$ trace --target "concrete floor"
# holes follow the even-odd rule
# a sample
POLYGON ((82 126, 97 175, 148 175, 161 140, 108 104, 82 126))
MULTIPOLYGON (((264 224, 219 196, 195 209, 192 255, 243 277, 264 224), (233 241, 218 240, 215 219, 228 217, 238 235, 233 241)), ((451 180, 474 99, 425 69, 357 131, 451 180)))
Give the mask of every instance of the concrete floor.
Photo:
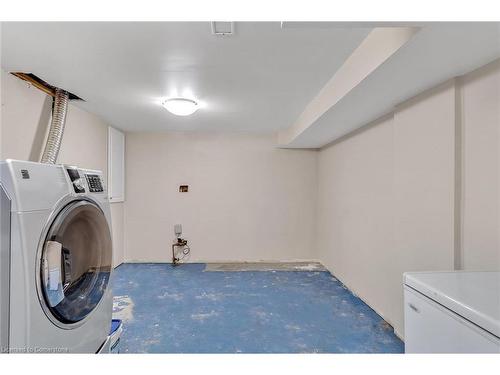
POLYGON ((267 265, 265 271, 246 270, 240 271, 222 271, 220 267, 209 267, 217 272, 206 270, 205 264, 184 264, 174 268, 167 264, 123 264, 116 269, 112 282, 115 299, 113 316, 124 320, 124 327, 120 347, 122 353, 343 353, 402 353, 405 345, 394 334, 391 327, 369 307, 347 289, 327 271, 307 271, 308 267, 301 267, 302 271, 271 270, 267 265))

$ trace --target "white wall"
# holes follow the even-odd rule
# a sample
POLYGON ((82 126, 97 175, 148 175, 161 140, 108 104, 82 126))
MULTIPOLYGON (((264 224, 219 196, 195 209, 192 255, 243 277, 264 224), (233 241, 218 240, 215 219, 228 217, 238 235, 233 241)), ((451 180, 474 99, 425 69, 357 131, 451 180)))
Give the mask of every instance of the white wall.
POLYGON ((418 97, 398 108, 395 113, 393 125, 394 133, 394 183, 393 187, 394 223, 393 231, 394 245, 386 259, 387 268, 386 272, 390 274, 387 299, 389 318, 398 333, 403 334, 403 308, 402 273, 408 271, 452 270, 454 266, 454 230, 455 116, 455 86, 453 81, 418 97))
POLYGON ((190 261, 242 261, 310 259, 314 248, 314 236, 317 176, 315 151, 285 150, 275 148, 274 136, 202 133, 169 133, 128 133, 126 144, 126 180, 125 229, 126 259, 136 261, 168 262, 171 258, 170 247, 174 238, 173 227, 175 223, 182 223, 185 237, 190 241, 192 255, 190 261), (179 184, 189 184, 189 193, 178 193, 179 184))
POLYGON ((322 150, 319 154, 318 165, 319 188, 318 201, 318 232, 317 245, 318 257, 329 270, 382 315, 390 318, 392 308, 390 295, 397 286, 399 281, 390 270, 394 246, 393 224, 395 207, 393 203, 394 173, 393 120, 391 116, 378 121, 363 131, 322 150))
POLYGON ((500 173, 499 152, 500 60, 460 79, 445 83, 398 106, 393 113, 357 132, 321 150, 318 159, 318 243, 317 255, 333 273, 394 326, 399 335, 403 336, 402 274, 406 271, 429 270, 453 270, 457 264, 465 269, 500 269, 500 263, 498 210, 500 205, 499 185, 500 173))
MULTIPOLYGON (((43 145, 44 139, 51 114, 51 105, 52 99, 47 95, 23 81, 1 70, 2 89, 0 159, 10 158, 14 159, 38 161, 43 145)), ((98 117, 70 104, 67 116, 65 131, 60 153, 58 159, 58 163, 73 164, 81 167, 102 170, 107 176, 107 125, 98 117)), ((123 262, 123 203, 111 204, 113 227, 114 260, 115 265, 123 262)))
POLYGON ((42 130, 48 123, 51 109, 50 104, 50 98, 45 94, 39 90, 30 87, 24 82, 1 70, 2 94, 2 99, 1 116, 2 120, 1 157, 3 159, 9 158, 23 160, 34 160, 32 157, 32 148, 37 157, 40 155, 41 142, 36 139, 38 134, 46 134, 42 130))
POLYGON ((500 60, 464 77, 461 87, 461 110, 463 138, 463 186, 463 233, 462 237, 463 245, 463 257, 462 261, 464 269, 500 269, 500 223, 499 219, 500 201, 500 90, 500 60))

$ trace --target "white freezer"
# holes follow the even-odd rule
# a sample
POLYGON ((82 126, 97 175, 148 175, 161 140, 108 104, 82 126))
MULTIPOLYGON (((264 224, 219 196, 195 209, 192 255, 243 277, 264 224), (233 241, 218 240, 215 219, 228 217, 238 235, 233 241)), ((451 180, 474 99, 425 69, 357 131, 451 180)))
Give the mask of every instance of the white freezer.
POLYGON ((457 271, 455 272, 433 272, 405 273, 404 278, 405 348, 406 353, 500 353, 500 272, 471 272, 457 271))

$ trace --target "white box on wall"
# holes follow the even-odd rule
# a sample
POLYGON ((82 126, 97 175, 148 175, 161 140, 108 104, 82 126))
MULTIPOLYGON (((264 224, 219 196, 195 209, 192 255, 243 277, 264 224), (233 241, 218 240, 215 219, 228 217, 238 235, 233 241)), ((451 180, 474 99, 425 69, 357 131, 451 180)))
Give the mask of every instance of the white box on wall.
POLYGON ((123 202, 125 199, 125 137, 124 133, 112 127, 108 127, 108 194, 111 203, 118 202, 123 202))

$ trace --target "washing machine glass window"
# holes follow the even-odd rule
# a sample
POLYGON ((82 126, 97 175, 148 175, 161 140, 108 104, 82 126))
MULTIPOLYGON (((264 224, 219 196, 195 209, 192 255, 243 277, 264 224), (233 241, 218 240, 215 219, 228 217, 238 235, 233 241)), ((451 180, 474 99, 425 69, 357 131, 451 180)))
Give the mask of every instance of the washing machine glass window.
POLYGON ((56 317, 57 322, 65 324, 74 324, 81 321, 93 311, 105 293, 109 280, 112 256, 112 245, 110 231, 105 216, 100 208, 93 202, 86 200, 78 200, 70 203, 63 208, 55 218, 51 224, 42 247, 39 275, 44 307, 50 318, 56 317))

